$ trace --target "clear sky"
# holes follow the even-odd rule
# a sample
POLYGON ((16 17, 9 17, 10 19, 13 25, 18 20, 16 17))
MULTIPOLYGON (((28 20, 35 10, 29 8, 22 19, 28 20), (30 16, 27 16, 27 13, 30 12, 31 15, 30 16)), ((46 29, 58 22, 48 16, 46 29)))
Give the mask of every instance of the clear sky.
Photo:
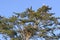
POLYGON ((60 0, 0 0, 0 15, 7 17, 11 17, 9 16, 13 15, 13 12, 21 12, 25 10, 27 8, 31 7, 32 6, 34 10, 36 10, 44 4, 48 5, 48 6, 52 7, 52 12, 55 13, 56 16, 60 16, 60 0))
POLYGON ((21 12, 25 10, 27 8, 31 7, 32 6, 34 10, 36 10, 44 4, 48 5, 48 6, 52 7, 52 12, 57 13, 54 15, 59 16, 60 16, 59 12, 60 14, 60 0, 0 0, 0 15, 7 17, 11 16, 13 13, 14 12, 21 12))

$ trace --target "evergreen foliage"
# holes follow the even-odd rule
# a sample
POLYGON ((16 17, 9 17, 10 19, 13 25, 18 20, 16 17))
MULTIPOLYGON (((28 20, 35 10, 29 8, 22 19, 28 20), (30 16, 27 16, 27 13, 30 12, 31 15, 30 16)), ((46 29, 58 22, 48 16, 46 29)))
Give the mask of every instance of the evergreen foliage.
MULTIPOLYGON (((35 38, 34 37, 34 36, 38 36, 40 39, 41 37, 44 38, 46 40, 58 40, 60 38, 60 34, 56 35, 54 32, 54 30, 59 29, 60 29, 60 24, 58 20, 59 19, 60 19, 59 17, 55 17, 54 14, 55 13, 51 13, 48 11, 52 9, 48 7, 50 6, 43 5, 41 8, 37 9, 37 11, 32 10, 32 6, 31 8, 26 8, 28 9, 21 13, 13 13, 16 15, 12 15, 14 16, 8 18, 2 17, 0 15, 0 34, 3 34, 7 36, 3 36, 6 37, 8 36, 10 39, 11 40, 25 40, 34 39, 32 38, 37 39, 35 38), (48 35, 50 32, 50 36, 48 35), (59 24, 59 28, 58 26, 59 24), (53 26, 53 27, 52 28, 52 26, 53 26)), ((7 38, 5 39, 8 40, 7 38)))

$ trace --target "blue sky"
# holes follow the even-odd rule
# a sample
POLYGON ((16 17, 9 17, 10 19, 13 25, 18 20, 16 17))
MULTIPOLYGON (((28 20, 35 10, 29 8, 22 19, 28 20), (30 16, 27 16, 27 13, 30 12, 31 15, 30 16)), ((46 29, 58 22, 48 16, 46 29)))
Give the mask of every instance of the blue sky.
POLYGON ((48 6, 52 7, 52 12, 55 13, 56 16, 60 16, 59 12, 60 14, 60 0, 0 0, 0 15, 7 17, 11 17, 9 16, 13 15, 13 12, 21 12, 25 10, 27 8, 31 7, 32 6, 34 10, 36 10, 44 4, 48 5, 48 6))
MULTIPOLYGON (((13 12, 21 12, 25 10, 27 8, 31 7, 32 5, 34 11, 35 10, 36 10, 44 4, 49 6, 53 8, 52 9, 51 12, 55 13, 55 16, 60 16, 60 0, 0 0, 0 15, 7 17, 11 17, 9 16, 13 15, 13 12)), ((0 38, 1 38, 1 37, 0 36, 0 38)))

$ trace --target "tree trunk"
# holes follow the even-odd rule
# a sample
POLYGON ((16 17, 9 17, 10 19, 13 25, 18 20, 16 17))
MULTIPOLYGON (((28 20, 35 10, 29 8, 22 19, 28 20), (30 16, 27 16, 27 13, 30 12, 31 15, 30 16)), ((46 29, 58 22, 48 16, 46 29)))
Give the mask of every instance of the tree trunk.
POLYGON ((31 34, 27 34, 26 36, 26 40, 30 40, 29 39, 31 36, 31 34))
POLYGON ((26 40, 29 40, 29 37, 26 37, 26 40))

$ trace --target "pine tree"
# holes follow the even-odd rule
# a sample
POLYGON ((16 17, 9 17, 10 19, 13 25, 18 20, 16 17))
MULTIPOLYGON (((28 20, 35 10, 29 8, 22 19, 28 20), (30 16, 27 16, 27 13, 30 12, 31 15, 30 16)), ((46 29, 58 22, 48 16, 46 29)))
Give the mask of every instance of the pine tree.
POLYGON ((60 19, 59 17, 55 17, 54 14, 55 13, 51 13, 48 11, 52 9, 48 7, 50 6, 43 5, 41 8, 37 9, 37 11, 32 10, 32 6, 31 8, 26 8, 28 9, 21 13, 13 13, 16 15, 12 15, 14 16, 8 18, 2 17, 1 16, 0 23, 0 34, 4 34, 5 39, 8 40, 7 37, 11 38, 9 39, 12 40, 26 40, 33 39, 38 39, 33 37, 38 36, 40 38, 44 38, 46 40, 58 40, 60 36, 60 34, 56 35, 54 32, 54 30, 59 29, 60 29, 60 27, 58 27, 58 24, 60 26, 60 24, 58 20, 59 19, 60 19), (50 35, 51 36, 48 35, 49 33, 50 35), (53 26, 53 27, 52 28, 52 26, 53 26))

